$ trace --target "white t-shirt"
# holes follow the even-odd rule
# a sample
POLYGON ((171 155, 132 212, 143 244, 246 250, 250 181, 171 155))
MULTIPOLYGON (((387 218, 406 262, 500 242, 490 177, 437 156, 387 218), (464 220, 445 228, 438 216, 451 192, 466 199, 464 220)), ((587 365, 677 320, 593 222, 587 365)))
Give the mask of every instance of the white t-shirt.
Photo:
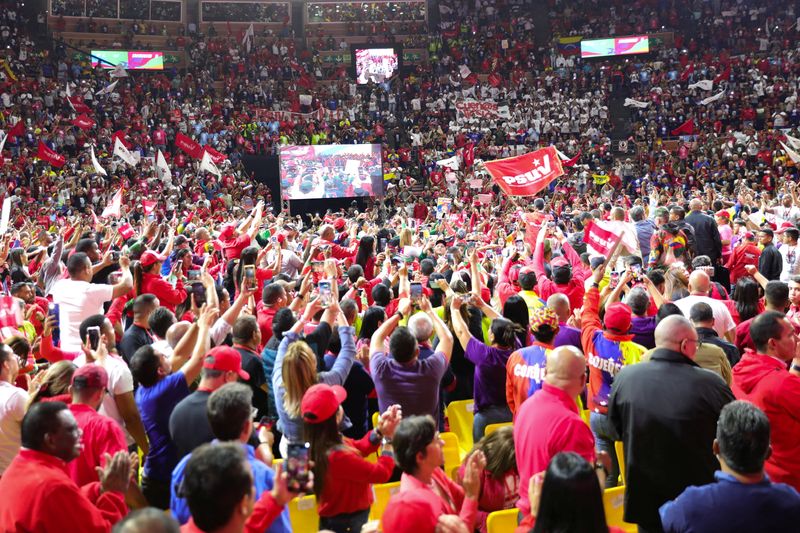
POLYGON ((18 452, 21 446, 21 423, 25 413, 25 408, 29 398, 26 391, 5 381, 0 381, 0 476, 4 472, 18 452))
MULTIPOLYGON (((120 356, 110 355, 104 361, 103 368, 107 371, 108 379, 107 392, 104 396, 102 403, 98 412, 111 418, 116 421, 125 432, 128 444, 132 444, 134 441, 126 429, 124 421, 119 411, 114 396, 134 391, 132 374, 126 363, 120 356)), ((78 368, 87 364, 85 355, 81 354, 73 362, 78 368)))
POLYGON ((714 320, 714 329, 722 339, 725 333, 735 328, 735 324, 727 307, 721 301, 705 296, 695 295, 691 295, 674 302, 680 309, 686 318, 689 319, 691 309, 695 304, 700 302, 707 303, 712 309, 714 320))
POLYGON ((63 279, 55 283, 51 291, 54 303, 59 304, 59 324, 61 339, 61 349, 68 352, 81 352, 81 344, 79 332, 79 326, 85 319, 91 316, 104 313, 103 304, 113 298, 113 286, 104 284, 94 284, 82 281, 63 279))

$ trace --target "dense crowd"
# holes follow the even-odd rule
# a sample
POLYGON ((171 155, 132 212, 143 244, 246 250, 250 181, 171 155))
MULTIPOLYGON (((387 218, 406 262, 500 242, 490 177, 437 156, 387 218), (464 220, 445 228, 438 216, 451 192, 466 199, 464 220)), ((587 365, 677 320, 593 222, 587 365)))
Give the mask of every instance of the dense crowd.
MULTIPOLYGON (((17 531, 171 531, 292 531, 293 498, 314 493, 321 530, 487 532, 490 513, 510 509, 519 531, 620 531, 609 519, 609 496, 624 489, 624 520, 644 531, 792 531, 800 517, 797 404, 800 387, 800 234, 797 6, 783 2, 588 2, 585 9, 551 1, 547 21, 530 15, 531 1, 442 1, 430 3, 310 3, 311 22, 347 22, 348 33, 425 49, 428 58, 385 83, 356 86, 344 64, 325 63, 319 51, 341 49, 346 41, 316 26, 305 43, 295 37, 282 4, 217 6, 216 25, 167 36, 187 56, 186 68, 144 73, 102 69, 58 40, 42 49, 20 3, 10 2, 0 14, 0 112, 0 195, 3 201, 0 248, 0 530, 17 531), (385 195, 337 212, 288 214, 243 167, 244 156, 276 156, 283 145, 381 143, 385 195), (505 196, 483 164, 553 145, 563 154, 565 172, 534 198, 505 196), (587 61, 561 46, 560 36, 611 36, 657 31, 673 34, 646 55, 587 61), (284 27, 234 31, 223 22, 257 16, 284 27), (614 141, 615 103, 626 98, 629 136, 614 141), (400 486, 378 517, 372 487, 395 481, 400 486), (470 404, 465 429, 455 409, 470 404)), ((129 41, 159 31, 154 23, 132 21, 115 28, 129 41)), ((54 15, 69 15, 77 3, 54 3, 54 15)), ((160 2, 132 2, 125 9, 139 11, 160 2)), ((89 17, 87 31, 106 33, 89 17)))

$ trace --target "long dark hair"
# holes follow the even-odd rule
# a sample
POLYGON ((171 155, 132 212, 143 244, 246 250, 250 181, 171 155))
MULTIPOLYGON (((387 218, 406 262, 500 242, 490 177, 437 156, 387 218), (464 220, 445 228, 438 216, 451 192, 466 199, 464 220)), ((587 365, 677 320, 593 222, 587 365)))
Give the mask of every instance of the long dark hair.
POLYGON ((235 270, 235 290, 242 286, 242 281, 244 274, 244 266, 256 265, 259 248, 253 246, 249 246, 244 249, 241 254, 235 270))
MULTIPOLYGON (((133 270, 132 274, 133 280, 134 294, 139 297, 142 293, 142 278, 144 272, 153 273, 157 266, 160 268, 161 262, 152 263, 149 267, 143 267, 139 261, 136 261, 133 265, 133 270)), ((161 273, 157 271, 154 273, 161 273)))
POLYGON ((314 475, 314 491, 318 499, 323 492, 328 466, 328 454, 335 448, 341 447, 343 443, 342 435, 339 431, 336 414, 322 422, 314 424, 304 423, 304 436, 306 441, 310 444, 309 455, 310 460, 314 463, 313 471, 314 475))
POLYGON ((752 277, 741 277, 736 283, 735 290, 732 296, 737 311, 742 322, 754 317, 758 314, 759 289, 759 285, 752 277))
POLYGON ((373 237, 369 235, 365 235, 359 240, 358 251, 355 259, 355 263, 360 265, 364 269, 366 270, 366 265, 370 258, 374 256, 374 247, 375 241, 373 237))
POLYGON ((486 457, 486 469, 494 479, 501 480, 511 470, 517 470, 513 431, 512 426, 506 426, 498 429, 488 435, 486 435, 478 442, 474 446, 467 456, 468 457, 477 450, 483 451, 486 457))
POLYGON ((382 322, 386 320, 386 316, 384 308, 379 306, 370 306, 365 312, 361 324, 361 328, 359 332, 359 339, 370 339, 382 322))
POLYGON ((516 335, 524 330, 521 326, 505 318, 496 318, 491 321, 490 329, 493 336, 494 344, 500 348, 509 349, 513 349, 515 346, 516 335))
POLYGON ((538 513, 532 533, 608 533, 600 485, 593 466, 582 457, 574 452, 561 452, 554 456, 548 466, 544 479, 538 513), (574 502, 581 501, 581 511, 576 513, 574 502))
POLYGON ((525 301, 520 295, 513 295, 508 298, 503 306, 502 316, 520 326, 522 330, 517 332, 517 336, 522 346, 528 346, 528 333, 530 321, 529 310, 525 301))

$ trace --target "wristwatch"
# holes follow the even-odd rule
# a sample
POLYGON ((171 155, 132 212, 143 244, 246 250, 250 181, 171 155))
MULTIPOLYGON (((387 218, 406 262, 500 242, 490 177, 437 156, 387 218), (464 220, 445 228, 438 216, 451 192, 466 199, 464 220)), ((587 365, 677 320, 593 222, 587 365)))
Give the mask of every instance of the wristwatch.
POLYGON ((597 470, 603 470, 604 474, 607 476, 609 473, 607 469, 602 463, 598 462, 596 462, 594 466, 594 469, 597 470))

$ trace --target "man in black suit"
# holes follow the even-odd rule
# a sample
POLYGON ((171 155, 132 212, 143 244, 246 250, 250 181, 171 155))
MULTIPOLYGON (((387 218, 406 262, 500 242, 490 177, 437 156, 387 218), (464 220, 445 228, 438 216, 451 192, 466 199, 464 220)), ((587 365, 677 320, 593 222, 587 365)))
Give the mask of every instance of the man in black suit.
POLYGON ((696 248, 695 253, 698 255, 708 255, 711 259, 713 265, 718 264, 721 258, 722 246, 720 235, 716 221, 710 216, 702 212, 703 205, 701 200, 697 199, 692 199, 689 204, 690 212, 684 220, 694 229, 696 248))
POLYGON ((763 247, 761 255, 759 256, 758 271, 768 280, 779 280, 783 269, 783 260, 780 253, 773 243, 774 233, 772 229, 765 227, 758 232, 758 238, 763 247))

